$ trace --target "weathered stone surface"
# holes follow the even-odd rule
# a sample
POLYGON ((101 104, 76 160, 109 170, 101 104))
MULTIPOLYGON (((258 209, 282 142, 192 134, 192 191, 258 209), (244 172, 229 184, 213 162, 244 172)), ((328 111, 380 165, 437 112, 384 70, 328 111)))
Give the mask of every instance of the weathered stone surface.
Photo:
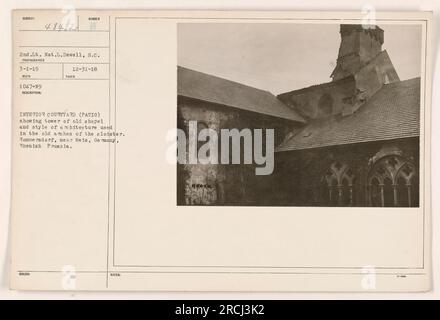
MULTIPOLYGON (((254 195, 254 190, 259 188, 253 182, 255 175, 255 165, 193 164, 178 164, 178 197, 178 205, 242 205, 254 203, 254 196, 259 196, 258 192, 254 195)), ((253 129, 275 129, 275 144, 279 145, 288 132, 297 127, 297 123, 256 113, 249 112, 211 103, 188 98, 180 97, 178 101, 178 127, 188 133, 188 121, 196 121, 206 127, 220 132, 220 129, 242 129, 246 128, 253 129)))
POLYGON ((376 26, 371 26, 368 28, 361 25, 343 25, 340 26, 341 42, 337 60, 337 64, 331 76, 334 81, 353 75, 382 51, 383 37, 383 30, 376 26))

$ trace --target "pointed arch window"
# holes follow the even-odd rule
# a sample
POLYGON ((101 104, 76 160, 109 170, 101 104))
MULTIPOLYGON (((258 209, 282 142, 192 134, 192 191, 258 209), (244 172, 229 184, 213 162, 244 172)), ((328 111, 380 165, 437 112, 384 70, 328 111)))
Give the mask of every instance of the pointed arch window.
POLYGON ((323 205, 338 206, 353 206, 355 203, 354 199, 355 177, 354 173, 351 167, 344 163, 337 160, 336 162, 332 163, 324 175, 321 181, 321 202, 323 205))
POLYGON ((375 163, 370 172, 368 180, 369 196, 370 206, 393 207, 411 207, 418 206, 418 195, 419 189, 417 172, 415 166, 412 161, 402 156, 396 155, 390 155, 382 158, 375 163))

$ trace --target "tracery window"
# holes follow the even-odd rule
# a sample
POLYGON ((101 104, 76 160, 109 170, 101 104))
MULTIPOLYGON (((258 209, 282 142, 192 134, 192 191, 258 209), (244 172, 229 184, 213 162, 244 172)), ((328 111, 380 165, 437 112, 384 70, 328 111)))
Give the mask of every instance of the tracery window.
POLYGON ((323 205, 338 206, 354 206, 355 182, 355 176, 351 167, 346 164, 336 160, 336 162, 332 163, 324 175, 321 181, 321 188, 320 192, 321 196, 321 201, 323 205))
POLYGON ((370 172, 368 180, 369 194, 370 205, 380 207, 411 207, 418 206, 419 199, 418 198, 418 177, 415 166, 410 160, 398 155, 390 155, 382 158, 375 163, 370 172))

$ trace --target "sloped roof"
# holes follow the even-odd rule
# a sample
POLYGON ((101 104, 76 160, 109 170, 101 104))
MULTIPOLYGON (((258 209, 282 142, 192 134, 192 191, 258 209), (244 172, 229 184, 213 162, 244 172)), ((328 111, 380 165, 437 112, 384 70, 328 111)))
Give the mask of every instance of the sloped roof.
POLYGON ((276 151, 285 151, 316 148, 337 145, 412 137, 420 136, 420 78, 413 79, 386 84, 372 97, 353 114, 348 116, 336 115, 331 117, 314 120, 301 129, 278 147, 276 151))
POLYGON ((268 91, 258 89, 235 82, 179 66, 178 67, 178 95, 209 102, 258 113, 280 118, 301 122, 305 122, 304 118, 295 111, 283 104, 278 98, 268 91))

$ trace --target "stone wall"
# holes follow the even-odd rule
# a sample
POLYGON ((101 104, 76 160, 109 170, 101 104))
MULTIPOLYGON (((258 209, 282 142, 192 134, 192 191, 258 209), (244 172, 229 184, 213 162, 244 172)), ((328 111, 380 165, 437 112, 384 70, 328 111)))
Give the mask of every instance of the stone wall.
POLYGON ((298 90, 281 94, 277 97, 287 105, 295 110, 308 119, 314 119, 326 117, 341 113, 344 108, 351 107, 353 98, 356 92, 356 83, 354 77, 348 77, 338 81, 321 84, 298 90), (328 104, 327 100, 331 102, 331 108, 328 108, 328 104))
MULTIPOLYGON (((271 176, 267 179, 262 176, 255 176, 255 165, 235 164, 224 165, 220 164, 179 164, 177 168, 177 178, 178 192, 177 199, 178 205, 251 205, 259 200, 255 198, 260 197, 261 189, 266 190, 266 185, 255 185, 263 181, 270 180, 271 176)), ((219 134, 221 129, 263 129, 270 128, 275 129, 275 145, 280 144, 286 135, 297 126, 294 122, 215 104, 182 97, 178 97, 178 127, 188 132, 188 121, 196 121, 203 124, 205 128, 215 129, 219 134)))
POLYGON ((362 67, 368 63, 381 52, 384 39, 383 38, 383 30, 377 27, 373 28, 366 28, 361 25, 346 25, 342 24, 340 28, 341 38, 341 42, 338 55, 337 64, 331 76, 335 82, 336 81, 354 74, 359 71, 362 67))
MULTIPOLYGON (((255 176, 255 165, 189 165, 177 165, 178 205, 215 205, 254 206, 318 206, 341 205, 337 203, 330 203, 322 197, 322 188, 323 179, 330 167, 338 162, 343 166, 350 167, 353 177, 353 196, 351 202, 342 205, 362 206, 370 206, 368 191, 368 177, 374 163, 384 156, 395 154, 410 160, 419 169, 419 138, 406 138, 394 140, 369 142, 313 149, 281 152, 276 152, 274 174, 266 176, 255 176)), ((295 129, 295 125, 290 122, 212 104, 180 97, 178 112, 178 127, 185 129, 189 120, 201 121, 211 128, 218 130, 222 128, 275 128, 278 144, 288 132, 295 129)))
POLYGON ((373 59, 354 74, 340 80, 313 86, 281 94, 277 97, 284 103, 310 120, 327 117, 335 114, 349 115, 355 112, 385 84, 400 80, 386 51, 382 51, 373 59))

